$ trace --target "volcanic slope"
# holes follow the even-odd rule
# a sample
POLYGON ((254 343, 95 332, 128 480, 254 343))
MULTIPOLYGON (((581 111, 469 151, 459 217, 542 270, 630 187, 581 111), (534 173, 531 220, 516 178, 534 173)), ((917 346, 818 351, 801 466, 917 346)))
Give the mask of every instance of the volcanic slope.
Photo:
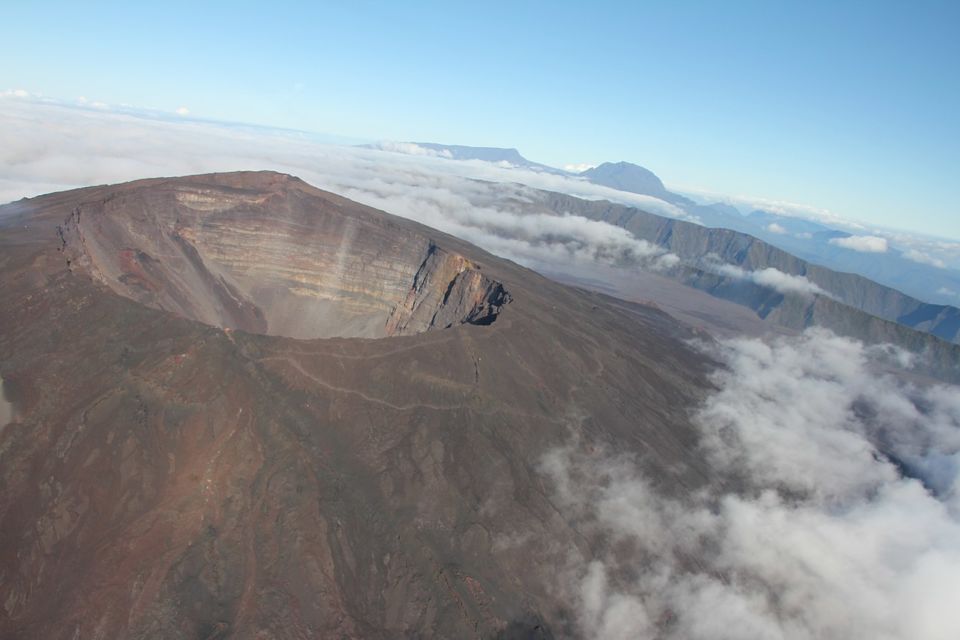
POLYGON ((686 344, 692 334, 655 309, 568 288, 442 233, 321 191, 287 175, 261 172, 158 179, 53 194, 0 207, 0 370, 14 419, 0 429, 0 638, 226 638, 569 637, 577 631, 558 575, 572 550, 589 559, 605 542, 584 536, 551 502, 551 489, 538 467, 545 450, 572 442, 587 453, 608 446, 635 454, 666 494, 680 497, 708 482, 687 412, 704 394, 711 364, 686 344))

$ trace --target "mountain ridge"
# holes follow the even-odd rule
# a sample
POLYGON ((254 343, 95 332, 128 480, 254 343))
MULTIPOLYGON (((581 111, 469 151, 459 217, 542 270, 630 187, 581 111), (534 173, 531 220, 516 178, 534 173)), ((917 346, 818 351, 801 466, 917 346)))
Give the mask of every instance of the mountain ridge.
POLYGON ((574 213, 625 228, 637 237, 669 250, 685 260, 698 260, 713 253, 724 262, 752 271, 771 267, 790 275, 803 276, 849 305, 872 315, 932 334, 950 342, 956 341, 960 335, 960 308, 922 302, 894 289, 879 284, 857 274, 836 272, 825 267, 811 264, 748 234, 726 229, 712 229, 686 221, 667 218, 635 208, 604 201, 588 201, 544 190, 543 195, 547 208, 554 211, 574 213))
POLYGON ((700 204, 688 197, 666 189, 661 179, 650 170, 630 162, 607 162, 579 173, 561 170, 529 161, 513 149, 479 148, 428 143, 418 143, 437 152, 458 148, 457 154, 450 153, 449 158, 484 158, 469 152, 472 148, 503 153, 510 152, 513 165, 575 178, 584 178, 592 183, 623 191, 657 198, 681 208, 689 216, 705 227, 732 230, 751 235, 805 260, 834 270, 857 273, 884 286, 899 290, 928 304, 955 307, 945 291, 960 291, 960 275, 938 267, 935 260, 918 255, 914 260, 910 252, 892 248, 879 253, 863 253, 835 246, 829 240, 852 235, 849 231, 839 230, 822 223, 757 209, 744 216, 737 208, 721 202, 700 204))

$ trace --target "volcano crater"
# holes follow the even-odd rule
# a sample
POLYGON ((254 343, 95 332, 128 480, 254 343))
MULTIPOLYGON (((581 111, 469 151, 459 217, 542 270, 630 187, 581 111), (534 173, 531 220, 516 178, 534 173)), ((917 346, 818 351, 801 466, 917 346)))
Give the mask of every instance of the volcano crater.
POLYGON ((151 188, 132 188, 74 207, 57 228, 59 247, 71 269, 85 271, 123 297, 214 326, 299 339, 343 337, 383 338, 452 327, 461 324, 489 325, 512 299, 502 284, 486 275, 479 264, 445 247, 413 225, 405 225, 372 208, 357 216, 355 204, 314 188, 288 175, 265 173, 222 174, 208 184, 199 179, 147 182, 151 188))

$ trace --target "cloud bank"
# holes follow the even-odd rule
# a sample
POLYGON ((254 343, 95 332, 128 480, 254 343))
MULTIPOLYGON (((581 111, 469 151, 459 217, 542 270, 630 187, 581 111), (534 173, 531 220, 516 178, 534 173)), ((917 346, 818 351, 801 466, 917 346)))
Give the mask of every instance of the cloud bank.
POLYGON ((826 208, 782 200, 744 195, 734 195, 687 187, 676 187, 676 190, 698 201, 706 203, 719 202, 733 206, 744 212, 759 210, 788 217, 809 220, 831 226, 853 230, 862 230, 866 228, 863 224, 846 219, 826 208))
POLYGON ((437 150, 424 147, 415 143, 392 141, 380 141, 369 146, 385 151, 417 156, 452 158, 453 157, 449 150, 437 150))
POLYGON ((894 348, 870 348, 818 329, 770 344, 734 339, 711 350, 726 366, 713 377, 718 389, 693 416, 701 434, 701 451, 715 471, 717 481, 688 498, 666 497, 633 457, 577 444, 549 452, 540 464, 563 514, 601 549, 590 558, 574 550, 561 583, 584 637, 753 640, 768 639, 811 640, 815 638, 945 640, 960 637, 960 482, 960 389, 944 387, 915 388, 879 371, 892 362, 908 363, 909 358, 894 348))
MULTIPOLYGON (((561 223, 562 238, 545 232, 544 216, 556 213, 538 205, 534 189, 554 191, 588 199, 606 199, 670 217, 696 221, 681 209, 656 198, 618 191, 575 177, 504 167, 481 161, 451 161, 417 144, 403 143, 405 154, 327 144, 323 138, 302 132, 200 121, 174 113, 140 112, 128 107, 93 108, 90 104, 73 106, 22 93, 0 95, 0 162, 5 169, 0 178, 0 202, 81 186, 124 181, 152 176, 269 168, 297 175, 319 187, 457 235, 499 255, 541 270, 560 262, 594 260, 659 269, 669 268, 679 260, 613 226, 574 217, 561 223), (505 216, 516 216, 508 225, 505 216)), ((928 264, 960 265, 960 244, 929 240, 907 258, 923 261, 923 255, 931 256, 928 264)), ((819 293, 819 289, 802 279, 770 271, 744 276, 782 292, 819 293)), ((900 238, 898 247, 911 240, 900 238)))
POLYGON ((839 238, 830 238, 829 243, 837 246, 859 252, 870 253, 885 253, 888 249, 888 243, 886 238, 870 235, 862 236, 851 236, 839 238))
POLYGON ((707 260, 702 261, 701 268, 709 272, 739 280, 745 280, 773 290, 785 295, 797 295, 807 297, 818 295, 832 297, 831 294, 803 276, 788 274, 772 267, 752 271, 746 270, 740 267, 722 262, 718 259, 708 256, 707 260))
POLYGON ((669 268, 680 261, 674 256, 616 226, 578 216, 559 216, 536 204, 538 188, 594 199, 612 197, 659 214, 686 215, 676 207, 655 198, 623 193, 575 178, 500 166, 482 161, 450 161, 423 147, 403 143, 405 154, 318 143, 305 133, 189 120, 172 114, 166 119, 110 110, 97 110, 7 96, 0 100, 0 136, 7 142, 0 146, 0 164, 6 169, 0 180, 0 202, 75 187, 152 177, 222 171, 271 169, 299 176, 313 185, 461 237, 494 253, 531 266, 569 261, 594 261, 659 269, 669 268))
MULTIPOLYGON (((960 269, 960 242, 906 231, 885 228, 845 219, 829 209, 786 201, 748 196, 731 195, 711 191, 688 188, 678 188, 677 190, 704 204, 720 202, 733 206, 745 213, 756 209, 789 217, 817 222, 829 228, 846 230, 887 241, 887 248, 894 248, 910 254, 907 258, 919 263, 935 266, 939 268, 960 269)), ((798 239, 810 239, 813 235, 806 233, 794 234, 798 239)), ((767 232, 778 233, 773 229, 767 228, 767 232)), ((877 241, 873 241, 876 246, 881 246, 877 241)))
POLYGON ((942 269, 946 268, 946 263, 942 260, 934 257, 920 250, 911 248, 902 254, 904 258, 920 264, 924 264, 936 267, 942 269))

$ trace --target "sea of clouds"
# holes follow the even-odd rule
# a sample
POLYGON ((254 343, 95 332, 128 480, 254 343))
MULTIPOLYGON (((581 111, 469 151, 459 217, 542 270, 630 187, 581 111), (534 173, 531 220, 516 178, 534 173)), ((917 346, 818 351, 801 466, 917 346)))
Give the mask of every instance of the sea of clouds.
POLYGON ((533 197, 533 189, 548 189, 591 199, 615 198, 663 215, 682 217, 687 214, 675 206, 652 197, 627 194, 571 177, 501 166, 483 161, 450 161, 433 154, 418 154, 405 147, 387 150, 325 144, 299 132, 242 127, 178 118, 163 118, 28 99, 21 96, 0 96, 0 167, 0 202, 59 190, 152 177, 240 170, 273 170, 293 174, 318 187, 462 237, 500 255, 524 262, 560 260, 631 260, 657 267, 676 263, 664 251, 615 226, 572 215, 522 214, 522 207, 505 208, 497 203, 508 201, 520 203, 533 197))
MULTIPOLYGON (((0 165, 0 202, 83 186, 121 182, 148 177, 185 175, 221 171, 268 169, 293 174, 318 187, 456 235, 498 255, 532 267, 588 261, 663 270, 677 266, 679 258, 615 225, 534 206, 540 189, 587 199, 606 199, 672 218, 691 219, 683 209, 653 197, 627 193, 569 176, 480 161, 454 161, 410 143, 381 144, 377 149, 323 143, 302 132, 223 124, 182 118, 44 101, 31 96, 2 95, 0 99, 0 165)), ((785 293, 818 292, 805 278, 769 269, 762 273, 737 272, 739 276, 785 293)))
POLYGON ((557 503, 586 536, 605 539, 607 551, 590 559, 573 550, 562 582, 584 637, 767 640, 811 640, 816 638, 945 640, 960 637, 960 388, 943 386, 916 387, 882 371, 887 367, 909 365, 911 356, 892 348, 869 347, 823 330, 810 330, 801 336, 770 341, 730 339, 708 348, 724 366, 713 376, 718 388, 693 414, 701 435, 700 451, 717 474, 710 486, 685 500, 663 496, 633 457, 573 444, 546 454, 540 469, 552 482, 557 503))

